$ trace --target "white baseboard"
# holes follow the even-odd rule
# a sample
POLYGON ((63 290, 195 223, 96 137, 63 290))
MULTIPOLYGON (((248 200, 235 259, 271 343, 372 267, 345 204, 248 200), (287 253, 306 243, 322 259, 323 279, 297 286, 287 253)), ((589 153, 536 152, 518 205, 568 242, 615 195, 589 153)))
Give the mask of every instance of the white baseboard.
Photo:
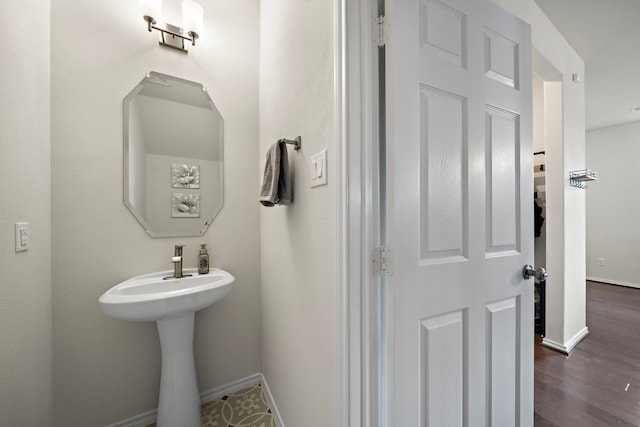
POLYGON ((273 399, 271 392, 265 378, 262 373, 260 373, 262 388, 263 386, 263 391, 268 404, 271 409, 274 421, 277 427, 285 427, 275 402, 273 399))
MULTIPOLYGON (((277 427, 284 427, 282 420, 267 383, 262 373, 257 373, 247 377, 201 393, 200 398, 200 403, 202 404, 217 400, 224 396, 232 394, 249 387, 261 384, 266 401, 271 409, 274 420, 277 427)), ((107 426, 108 427, 143 427, 156 421, 157 413, 157 409, 155 409, 107 426)))
POLYGON ((572 337, 568 342, 564 344, 558 343, 545 337, 543 339, 541 344, 545 346, 561 352, 568 355, 574 349, 577 344, 589 334, 589 329, 585 326, 585 327, 572 337))
POLYGON ((636 288, 640 288, 640 284, 636 283, 627 282, 610 279, 600 278, 588 276, 587 275, 586 280, 591 281, 599 282, 603 283, 616 285, 621 286, 636 288))
POLYGON ((264 380, 261 373, 257 373, 241 379, 240 379, 219 387, 201 393, 200 398, 200 403, 202 404, 217 400, 226 395, 232 394, 246 388, 254 386, 258 384, 264 384, 264 380))
POLYGON ((155 422, 157 417, 157 409, 154 409, 130 418, 108 425, 107 427, 142 427, 146 426, 155 422))

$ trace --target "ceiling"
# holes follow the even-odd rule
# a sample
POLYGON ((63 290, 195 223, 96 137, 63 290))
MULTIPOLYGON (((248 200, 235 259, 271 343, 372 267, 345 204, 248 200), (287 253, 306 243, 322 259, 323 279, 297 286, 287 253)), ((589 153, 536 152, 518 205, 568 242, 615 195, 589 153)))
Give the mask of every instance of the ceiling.
POLYGON ((640 39, 640 0, 534 0, 585 62, 586 125, 588 130, 640 120, 640 39))

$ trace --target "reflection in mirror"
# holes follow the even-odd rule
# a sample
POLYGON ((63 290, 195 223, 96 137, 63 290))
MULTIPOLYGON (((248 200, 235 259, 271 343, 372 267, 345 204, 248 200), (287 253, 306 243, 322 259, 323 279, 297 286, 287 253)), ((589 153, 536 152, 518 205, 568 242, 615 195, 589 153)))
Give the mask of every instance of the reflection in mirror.
POLYGON ((124 203, 151 237, 169 237, 198 236, 204 234, 223 205, 223 119, 202 84, 151 71, 124 99, 124 203))

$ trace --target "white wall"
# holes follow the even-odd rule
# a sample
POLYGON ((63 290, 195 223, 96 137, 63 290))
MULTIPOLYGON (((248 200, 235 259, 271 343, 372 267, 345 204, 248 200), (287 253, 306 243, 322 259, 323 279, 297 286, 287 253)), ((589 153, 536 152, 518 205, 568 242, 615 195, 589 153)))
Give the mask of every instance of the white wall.
POLYGON ((0 76, 0 225, 0 282, 1 286, 0 307, 0 426, 51 426, 52 396, 51 271, 50 180, 50 139, 49 134, 50 114, 50 51, 49 44, 50 10, 48 2, 26 0, 22 2, 3 2, 0 8, 0 50, 2 57, 0 76), (31 248, 26 252, 16 253, 14 247, 14 222, 29 222, 31 248))
POLYGON ((545 177, 547 193, 546 222, 547 241, 546 266, 550 276, 546 282, 546 307, 545 338, 561 346, 565 339, 564 330, 566 312, 565 277, 565 244, 564 240, 565 220, 564 216, 565 202, 563 195, 565 183, 565 169, 563 165, 563 116, 562 101, 563 91, 562 82, 558 81, 545 82, 544 116, 545 120, 545 139, 547 143, 545 177))
MULTIPOLYGON (((533 122, 532 131, 533 129, 532 148, 533 152, 545 151, 544 101, 544 81, 535 74, 532 82, 533 98, 533 122)), ((535 238, 535 266, 540 267, 546 267, 546 205, 545 201, 546 193, 546 181, 544 172, 536 172, 534 175, 534 191, 537 191, 539 186, 543 187, 544 192, 538 192, 538 204, 542 209, 542 215, 545 220, 542 226, 540 236, 535 238)), ((546 165, 546 159, 545 155, 538 155, 534 157, 534 165, 546 165)))
POLYGON ((627 124, 598 129, 587 132, 586 154, 588 167, 598 172, 600 179, 592 184, 587 191, 586 207, 587 211, 587 277, 592 280, 636 287, 640 287, 640 264, 637 259, 640 252, 640 228, 638 224, 638 212, 640 212, 640 199, 638 195, 637 181, 633 176, 640 158, 640 121, 627 124), (597 266, 598 258, 604 258, 604 266, 597 266))
POLYGON ((548 167, 546 172, 547 204, 546 230, 547 234, 547 266, 549 273, 546 288, 556 294, 547 294, 547 318, 545 344, 563 350, 570 350, 587 332, 586 324, 585 263, 585 191, 569 186, 568 172, 585 168, 585 114, 584 83, 573 83, 572 76, 575 72, 584 77, 584 62, 570 46, 533 0, 492 0, 532 26, 532 45, 561 75, 560 81, 553 81, 545 91, 558 92, 548 99, 561 107, 561 114, 555 116, 556 121, 560 115, 562 122, 559 130, 552 129, 546 140, 546 160, 548 167))
MULTIPOLYGON (((235 288, 226 299, 196 315, 195 352, 200 390, 206 390, 261 371, 259 206, 257 200, 258 166, 258 110, 259 6, 256 0, 204 0, 205 25, 202 37, 188 55, 157 45, 157 33, 148 33, 134 0, 52 0, 52 203, 55 424, 62 426, 101 426, 156 408, 160 361, 160 352, 155 324, 120 321, 106 317, 101 311, 96 300, 107 289, 122 280, 143 273, 170 269, 174 243, 185 243, 185 266, 195 267, 200 242, 209 244, 212 266, 224 268, 236 276, 235 288), (122 99, 152 70, 204 83, 225 120, 225 206, 203 238, 150 239, 123 204, 123 182, 122 99)), ((164 1, 168 22, 180 22, 180 1, 164 1)), ((22 55, 29 59, 33 52, 30 42, 22 55)), ((37 138, 27 137, 29 144, 41 143, 37 138)), ((31 351, 27 357, 44 357, 31 351)), ((27 94, 34 89, 30 78, 27 94)))
MULTIPOLYGON (((532 131, 532 149, 534 152, 545 151, 544 128, 544 80, 539 76, 534 74, 532 81, 533 124, 532 131)), ((544 156, 536 156, 534 159, 534 164, 539 164, 544 163, 544 156)), ((535 64, 534 66, 534 72, 535 74, 535 64)))
POLYGON ((302 149, 296 152, 289 147, 289 159, 295 178, 293 205, 261 209, 263 370, 286 426, 324 427, 334 425, 335 373, 335 175, 333 127, 333 3, 325 0, 289 1, 261 0, 260 167, 268 147, 280 138, 302 135, 302 149), (328 148, 328 186, 309 188, 309 156, 328 148))

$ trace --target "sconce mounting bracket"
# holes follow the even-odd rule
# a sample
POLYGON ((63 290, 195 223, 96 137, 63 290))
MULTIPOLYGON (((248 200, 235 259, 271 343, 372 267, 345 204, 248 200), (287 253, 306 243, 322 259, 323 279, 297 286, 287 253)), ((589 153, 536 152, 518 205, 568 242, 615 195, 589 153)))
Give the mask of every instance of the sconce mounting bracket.
POLYGON ((184 34, 185 30, 183 28, 167 23, 157 21, 152 17, 145 15, 144 18, 148 25, 148 31, 151 32, 153 28, 159 32, 159 44, 179 50, 188 54, 188 45, 185 41, 191 42, 191 44, 195 46, 195 41, 198 37, 197 33, 189 31, 187 36, 184 34))

